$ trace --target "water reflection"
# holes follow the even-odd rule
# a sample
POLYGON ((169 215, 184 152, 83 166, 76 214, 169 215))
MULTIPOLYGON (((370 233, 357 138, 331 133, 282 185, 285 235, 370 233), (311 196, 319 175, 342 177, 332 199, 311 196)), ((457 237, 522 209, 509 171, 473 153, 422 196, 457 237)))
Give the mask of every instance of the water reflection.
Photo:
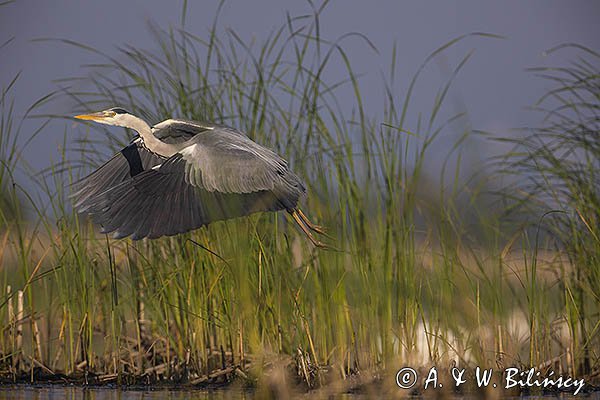
POLYGON ((64 399, 69 400, 152 400, 156 399, 175 400, 185 399, 202 400, 250 399, 252 397, 251 393, 238 389, 228 388, 224 390, 168 390, 164 389, 150 390, 130 390, 103 388, 89 388, 54 386, 2 386, 0 389, 0 400, 8 399, 13 400, 60 400, 64 399))
MULTIPOLYGON (((45 385, 37 386, 14 385, 16 386, 0 386, 0 400, 8 399, 13 400, 137 400, 156 400, 160 399, 171 400, 187 399, 194 400, 224 400, 229 399, 242 400, 254 398, 253 393, 234 387, 228 387, 223 389, 207 390, 181 390, 163 389, 149 390, 137 389, 133 390, 112 388, 88 388, 45 385)), ((549 400, 553 399, 568 400, 575 400, 583 398, 587 400, 600 400, 600 391, 573 396, 565 393, 541 396, 503 397, 507 399, 530 400, 549 400)), ((356 393, 322 397, 327 399, 346 400, 360 400, 372 398, 384 398, 389 396, 380 396, 356 393)), ((452 400, 478 399, 482 397, 474 395, 448 396, 447 399, 452 400)), ((320 396, 311 396, 307 398, 320 398, 320 396)))

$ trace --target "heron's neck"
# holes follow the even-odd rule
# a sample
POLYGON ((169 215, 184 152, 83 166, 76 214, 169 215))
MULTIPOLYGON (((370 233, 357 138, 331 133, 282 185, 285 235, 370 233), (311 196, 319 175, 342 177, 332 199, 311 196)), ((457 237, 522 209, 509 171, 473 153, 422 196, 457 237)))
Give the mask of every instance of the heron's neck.
POLYGON ((159 155, 165 157, 170 157, 178 151, 174 147, 162 141, 155 137, 150 126, 142 119, 132 115, 127 115, 126 120, 123 125, 136 131, 140 136, 146 148, 159 155))

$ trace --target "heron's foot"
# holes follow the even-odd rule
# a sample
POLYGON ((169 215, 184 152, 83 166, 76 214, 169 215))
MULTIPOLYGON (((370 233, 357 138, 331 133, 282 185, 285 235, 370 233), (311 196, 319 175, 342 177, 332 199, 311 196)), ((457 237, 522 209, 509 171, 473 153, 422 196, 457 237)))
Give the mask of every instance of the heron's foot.
POLYGON ((313 235, 307 235, 312 244, 317 248, 325 250, 334 251, 340 252, 341 250, 337 248, 324 243, 316 239, 315 239, 313 235))
POLYGON ((318 240, 317 240, 312 236, 308 236, 309 239, 314 246, 319 248, 326 249, 331 247, 322 242, 318 240))
POLYGON ((311 223, 302 212, 300 209, 287 210, 292 216, 297 224, 315 247, 323 249, 338 250, 316 239, 311 231, 312 230, 320 234, 319 230, 323 232, 325 231, 322 228, 311 223))
POLYGON ((317 233, 323 235, 327 237, 332 238, 332 237, 327 234, 326 228, 323 227, 319 225, 317 225, 311 222, 301 209, 298 208, 294 211, 296 211, 303 222, 308 228, 317 233))
POLYGON ((309 228, 315 232, 322 235, 327 235, 326 229, 323 227, 319 225, 309 225, 309 228))

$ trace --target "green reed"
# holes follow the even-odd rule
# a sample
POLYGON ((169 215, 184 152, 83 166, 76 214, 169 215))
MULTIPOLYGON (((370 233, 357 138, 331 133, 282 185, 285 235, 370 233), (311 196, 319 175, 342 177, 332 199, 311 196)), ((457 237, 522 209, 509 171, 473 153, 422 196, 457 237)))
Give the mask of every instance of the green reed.
MULTIPOLYGON (((553 246, 564 250, 563 260, 554 260, 554 266, 562 296, 563 314, 573 339, 572 350, 575 354, 574 368, 581 374, 590 373, 598 361, 599 354, 596 350, 600 325, 598 315, 600 276, 598 267, 600 258, 599 223, 600 201, 598 169, 600 165, 600 148, 598 140, 598 101, 600 94, 598 62, 600 55, 592 50, 579 45, 569 44, 551 49, 548 54, 571 51, 576 54, 567 66, 536 68, 532 70, 553 86, 538 102, 535 109, 545 116, 542 126, 531 129, 522 139, 510 140, 515 146, 514 150, 506 154, 503 163, 511 174, 525 174, 530 178, 526 181, 518 180, 510 187, 512 194, 509 213, 528 211, 534 217, 535 237, 530 237, 531 244, 536 250, 542 240, 547 240, 553 246)), ((537 306, 544 298, 531 302, 530 314, 539 313, 537 306)), ((536 259, 535 252, 530 261, 532 279, 535 278, 536 259)), ((533 285, 528 292, 533 297, 536 292, 533 285)), ((536 348, 531 348, 531 354, 537 352, 536 348)), ((532 320, 532 326, 539 322, 532 320)))

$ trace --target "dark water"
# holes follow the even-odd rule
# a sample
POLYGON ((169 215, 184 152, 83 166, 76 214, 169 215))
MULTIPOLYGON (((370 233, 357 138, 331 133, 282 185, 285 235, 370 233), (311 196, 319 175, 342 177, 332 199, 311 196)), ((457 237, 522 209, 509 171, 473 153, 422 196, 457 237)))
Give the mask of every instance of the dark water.
MULTIPOLYGON (((14 386, 0 386, 0 400, 8 399, 15 400, 143 400, 156 400, 160 399, 169 400, 202 400, 251 399, 255 397, 252 392, 230 387, 222 389, 208 390, 188 390, 160 389, 152 390, 105 388, 88 388, 65 386, 34 386, 16 385, 14 386)), ((600 392, 584 393, 575 396, 564 394, 560 394, 541 396, 527 396, 512 398, 522 400, 548 400, 552 399, 571 400, 581 399, 592 400, 600 400, 600 392)), ((370 397, 365 394, 341 394, 329 398, 345 400, 362 400, 370 397)), ((455 397, 451 396, 447 399, 461 400, 479 398, 474 396, 455 397)))
POLYGON ((8 399, 15 400, 60 400, 64 399, 69 400, 156 400, 160 399, 171 400, 181 400, 185 399, 200 400, 250 399, 253 398, 252 394, 241 389, 229 388, 221 390, 172 390, 168 389, 146 390, 129 390, 105 388, 90 388, 55 386, 0 386, 0 400, 8 399))

